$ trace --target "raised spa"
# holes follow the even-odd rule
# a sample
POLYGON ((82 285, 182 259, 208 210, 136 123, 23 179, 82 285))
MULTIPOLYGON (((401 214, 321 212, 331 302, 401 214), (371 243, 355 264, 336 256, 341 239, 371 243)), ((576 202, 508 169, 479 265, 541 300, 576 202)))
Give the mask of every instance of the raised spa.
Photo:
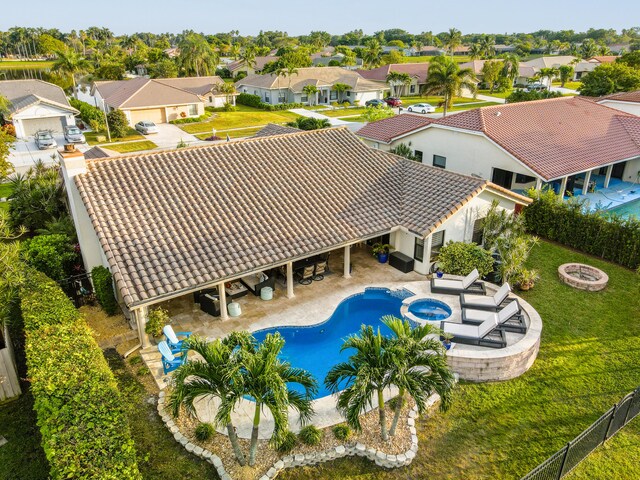
POLYGON ((445 303, 441 301, 433 299, 420 299, 409 304, 408 312, 414 315, 416 318, 427 321, 437 321, 446 319, 451 315, 452 311, 450 307, 445 303))

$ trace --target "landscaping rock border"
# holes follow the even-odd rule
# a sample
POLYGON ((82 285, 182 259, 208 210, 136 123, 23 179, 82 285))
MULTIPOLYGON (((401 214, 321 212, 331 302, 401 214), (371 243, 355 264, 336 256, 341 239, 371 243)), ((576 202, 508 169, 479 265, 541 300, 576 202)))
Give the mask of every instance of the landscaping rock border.
MULTIPOLYGON (((418 409, 415 405, 409 412, 407 420, 411 437, 411 446, 405 453, 394 455, 388 454, 380 450, 368 447, 364 444, 351 442, 322 451, 303 454, 287 455, 275 462, 259 480, 270 480, 276 477, 283 469, 296 467, 313 465, 349 456, 358 456, 367 458, 379 466, 390 469, 406 466, 412 463, 418 451, 418 442, 417 431, 415 427, 415 421, 418 417, 418 409)), ((158 412, 166 426, 173 435, 176 441, 185 447, 188 452, 192 453, 213 465, 216 469, 221 480, 233 480, 224 467, 222 460, 212 452, 192 443, 182 434, 170 415, 165 410, 165 403, 166 391, 160 391, 157 406, 158 412)), ((439 396, 435 393, 429 399, 426 405, 430 408, 439 400, 439 396)))
POLYGON ((603 290, 608 284, 608 275, 603 271, 595 267, 589 265, 578 263, 566 263, 559 266, 558 269, 558 275, 561 281, 570 286, 577 289, 593 292, 603 290), (594 279, 592 280, 586 279, 573 276, 572 273, 585 274, 594 279))

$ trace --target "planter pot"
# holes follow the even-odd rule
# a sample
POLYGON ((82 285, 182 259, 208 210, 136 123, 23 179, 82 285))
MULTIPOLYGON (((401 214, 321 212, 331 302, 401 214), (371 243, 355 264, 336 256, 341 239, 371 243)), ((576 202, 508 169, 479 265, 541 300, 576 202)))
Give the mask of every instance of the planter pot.
POLYGON ((442 271, 440 271, 436 272, 437 279, 438 278, 442 278, 444 274, 442 271))
POLYGON ((387 253, 378 253, 377 258, 378 256, 378 261, 381 263, 386 263, 388 259, 389 254, 387 253))
POLYGON ((534 287, 532 283, 522 283, 524 284, 521 284, 517 287, 522 291, 527 291, 534 287))

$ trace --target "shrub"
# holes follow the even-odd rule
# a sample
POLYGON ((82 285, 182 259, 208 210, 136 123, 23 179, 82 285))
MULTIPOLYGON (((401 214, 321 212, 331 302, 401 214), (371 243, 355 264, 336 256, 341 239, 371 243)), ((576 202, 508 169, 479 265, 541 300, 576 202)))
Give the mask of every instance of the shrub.
POLYGON ((203 442, 208 440, 215 434, 215 430, 212 424, 208 423, 199 423, 195 430, 195 435, 196 439, 203 442))
POLYGON ((9 135, 16 137, 16 133, 15 126, 12 124, 4 124, 6 125, 2 125, 2 130, 3 130, 9 135))
POLYGON ((169 323, 169 315, 167 310, 159 307, 150 310, 147 323, 145 327, 145 332, 155 337, 160 337, 162 334, 162 330, 165 325, 169 323))
POLYGON ((27 264, 42 272, 55 281, 60 281, 70 276, 72 271, 72 267, 79 258, 68 236, 63 234, 53 234, 51 235, 41 235, 25 241, 22 243, 21 248, 22 257, 27 264))
POLYGON ((129 129, 128 121, 126 115, 122 110, 117 109, 113 110, 107 114, 107 119, 110 131, 112 137, 121 138, 125 137, 128 133, 129 129))
POLYGON ((351 435, 351 430, 349 426, 345 424, 338 424, 340 425, 335 425, 332 429, 334 435, 336 439, 343 441, 346 441, 351 435))
POLYGON ((297 442, 297 436, 292 431, 287 431, 283 436, 277 447, 277 452, 284 454, 289 453, 296 446, 297 442))
POLYGON ((22 292, 21 306, 26 334, 26 350, 28 373, 44 450, 51 468, 50 478, 120 478, 141 479, 136 462, 136 453, 115 379, 90 331, 70 301, 55 283, 40 272, 31 272, 22 292))
POLYGON ((98 131, 104 128, 105 120, 104 112, 98 108, 87 103, 70 97, 69 101, 72 107, 73 107, 80 111, 80 115, 83 121, 91 126, 94 131, 98 131), (94 126, 98 126, 97 130, 94 126))
POLYGON ((109 315, 114 315, 118 310, 118 304, 116 300, 113 288, 112 276, 108 269, 102 266, 96 266, 91 271, 96 297, 103 310, 109 315))
POLYGON ((304 427, 303 427, 299 433, 299 437, 301 441, 307 445, 313 446, 319 444, 322 439, 323 434, 322 430, 319 429, 313 425, 309 425, 304 427))
POLYGON ((538 91, 514 90, 506 99, 506 103, 516 103, 537 100, 553 98, 561 97, 562 93, 555 91, 544 90, 538 91))
POLYGON ((174 124, 181 124, 194 123, 206 121, 211 116, 207 113, 203 114, 203 115, 196 117, 182 118, 170 121, 169 123, 174 124))
POLYGON ((267 103, 262 102, 261 97, 257 95, 255 95, 244 93, 240 93, 236 99, 236 103, 239 104, 261 109, 269 111, 286 110, 294 108, 300 108, 304 106, 302 103, 285 103, 276 105, 272 105, 267 103))
POLYGON ((474 243, 456 242, 450 242, 441 248, 438 259, 441 269, 446 273, 457 275, 467 275, 476 268, 481 277, 486 275, 492 271, 494 259, 492 258, 491 253, 474 243))

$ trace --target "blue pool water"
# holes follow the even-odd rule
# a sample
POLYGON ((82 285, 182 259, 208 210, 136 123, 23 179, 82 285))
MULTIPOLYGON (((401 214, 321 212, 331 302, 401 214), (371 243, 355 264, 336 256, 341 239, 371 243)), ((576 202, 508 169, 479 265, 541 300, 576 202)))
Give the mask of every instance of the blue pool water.
POLYGON ((640 198, 635 200, 610 209, 606 210, 605 214, 616 214, 620 216, 628 218, 632 217, 640 218, 640 198))
POLYGON ((416 300, 409 305, 408 311, 420 319, 430 321, 443 320, 449 317, 452 312, 451 308, 445 303, 434 299, 424 299, 420 300, 416 300))
MULTIPOLYGON (((376 330, 379 326, 383 334, 390 335, 390 331, 380 320, 383 315, 393 315, 399 318, 403 299, 414 294, 405 290, 398 291, 376 288, 368 288, 362 293, 351 296, 341 302, 329 319, 322 323, 306 327, 274 327, 254 332, 255 339, 261 341, 270 333, 278 332, 285 338, 285 345, 280 355, 281 359, 289 361, 294 367, 302 368, 314 375, 320 387, 315 398, 327 396, 331 393, 324 387, 324 380, 331 367, 340 362, 346 361, 354 351, 351 349, 340 352, 344 338, 359 331, 361 324, 371 325, 376 330)), ((292 388, 302 391, 295 384, 292 388)))

